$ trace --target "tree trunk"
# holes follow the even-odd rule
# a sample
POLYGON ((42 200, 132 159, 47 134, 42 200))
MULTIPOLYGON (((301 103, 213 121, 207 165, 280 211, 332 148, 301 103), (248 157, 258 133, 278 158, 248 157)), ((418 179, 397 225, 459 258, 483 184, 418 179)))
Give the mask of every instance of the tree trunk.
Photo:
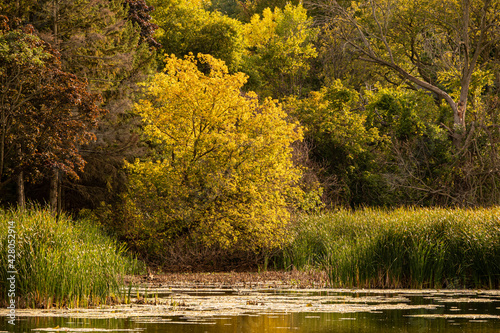
MULTIPOLYGON (((24 174, 22 170, 20 170, 17 176, 17 182, 18 202, 18 206, 22 209, 26 208, 25 207, 25 197, 24 178, 24 174)), ((22 153, 22 149, 20 145, 18 144, 17 148, 17 152, 20 159, 21 159, 22 153)))
POLYGON ((17 177, 17 181, 18 201, 18 206, 20 209, 24 209, 25 207, 25 197, 24 180, 23 171, 20 171, 17 177))
POLYGON ((58 175, 57 194, 57 199, 58 197, 57 204, 57 216, 59 216, 62 210, 62 178, 61 173, 62 172, 58 171, 58 175))
POLYGON ((55 47, 58 51, 59 50, 58 31, 58 0, 54 0, 53 3, 53 31, 55 43, 55 47))
POLYGON ((59 195, 58 191, 59 183, 59 170, 56 168, 53 169, 53 174, 51 175, 50 184, 49 203, 51 211, 55 214, 59 214, 58 207, 58 199, 59 195))
POLYGON ((5 151, 6 123, 5 111, 2 108, 1 117, 1 125, 2 127, 0 139, 0 182, 1 184, 3 173, 5 155, 5 151))

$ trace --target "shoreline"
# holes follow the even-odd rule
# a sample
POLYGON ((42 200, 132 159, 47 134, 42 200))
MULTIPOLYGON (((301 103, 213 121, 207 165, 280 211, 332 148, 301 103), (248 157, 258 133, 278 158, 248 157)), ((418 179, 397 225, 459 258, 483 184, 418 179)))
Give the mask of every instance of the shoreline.
POLYGON ((290 288, 311 289, 324 288, 328 287, 328 278, 326 272, 313 270, 305 271, 274 271, 252 272, 200 272, 192 273, 188 272, 184 273, 156 273, 152 272, 145 275, 135 275, 124 277, 127 284, 131 283, 138 285, 147 283, 151 287, 175 287, 192 288, 209 287, 218 288, 225 287, 248 288, 290 288))

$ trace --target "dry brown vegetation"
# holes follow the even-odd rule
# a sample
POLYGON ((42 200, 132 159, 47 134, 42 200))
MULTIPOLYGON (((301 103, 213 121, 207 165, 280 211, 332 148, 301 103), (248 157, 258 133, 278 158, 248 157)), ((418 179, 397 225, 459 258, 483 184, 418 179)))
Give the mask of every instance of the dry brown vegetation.
POLYGON ((146 275, 138 276, 129 276, 127 282, 137 284, 145 283, 149 284, 153 287, 181 287, 185 288, 198 287, 233 287, 256 288, 322 288, 328 285, 326 272, 314 271, 299 271, 295 270, 286 272, 282 271, 246 272, 197 273, 150 273, 146 275))

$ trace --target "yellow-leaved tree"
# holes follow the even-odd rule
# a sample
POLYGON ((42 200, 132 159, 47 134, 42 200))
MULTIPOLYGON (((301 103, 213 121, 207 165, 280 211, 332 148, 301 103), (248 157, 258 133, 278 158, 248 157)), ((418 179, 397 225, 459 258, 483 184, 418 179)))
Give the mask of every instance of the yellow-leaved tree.
POLYGON ((156 74, 146 85, 144 98, 134 108, 143 117, 145 134, 155 148, 155 154, 151 158, 126 165, 130 173, 129 212, 135 215, 134 224, 130 226, 138 241, 155 243, 158 250, 180 238, 208 246, 214 245, 223 248, 254 250, 277 247, 283 240, 285 224, 289 221, 289 209, 294 197, 300 197, 301 191, 298 187, 301 169, 293 165, 291 143, 302 139, 302 131, 297 123, 290 123, 280 105, 269 99, 260 102, 254 93, 241 93, 241 88, 247 80, 243 73, 229 74, 225 63, 208 55, 200 55, 196 58, 191 55, 179 60, 174 55, 167 58, 165 72, 156 74), (199 68, 207 69, 203 73, 199 68))
POLYGON ((282 98, 288 95, 303 95, 305 91, 305 80, 310 67, 310 61, 318 55, 314 45, 319 29, 313 27, 312 19, 307 14, 307 10, 300 4, 296 6, 287 4, 283 10, 277 7, 273 11, 267 7, 261 16, 257 14, 252 17, 250 22, 244 26, 244 36, 246 51, 243 56, 243 69, 250 75, 249 88, 257 90, 260 95, 271 96, 277 98, 282 98))

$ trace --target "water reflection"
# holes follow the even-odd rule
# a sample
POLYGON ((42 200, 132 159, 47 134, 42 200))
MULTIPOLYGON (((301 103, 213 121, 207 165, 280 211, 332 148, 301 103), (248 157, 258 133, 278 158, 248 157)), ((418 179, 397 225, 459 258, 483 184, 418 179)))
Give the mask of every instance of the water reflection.
POLYGON ((446 332, 450 333, 461 332, 497 333, 500 327, 500 323, 493 321, 482 322, 463 320, 457 320, 429 319, 395 316, 391 313, 370 314, 364 313, 345 314, 331 313, 296 313, 292 314, 268 315, 256 315, 240 316, 231 318, 215 319, 213 324, 202 325, 194 323, 174 323, 166 325, 151 325, 146 327, 147 332, 163 333, 168 332, 191 333, 210 333, 214 332, 227 333, 250 333, 263 332, 272 333, 295 332, 299 333, 342 332, 376 333, 389 332, 409 332, 413 333, 434 332, 446 332))

